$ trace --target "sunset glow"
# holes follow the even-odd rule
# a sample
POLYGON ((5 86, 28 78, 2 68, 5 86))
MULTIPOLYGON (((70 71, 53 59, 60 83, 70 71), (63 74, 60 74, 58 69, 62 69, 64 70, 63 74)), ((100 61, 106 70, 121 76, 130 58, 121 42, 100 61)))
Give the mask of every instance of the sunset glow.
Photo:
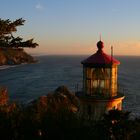
POLYGON ((135 55, 140 56, 140 18, 139 20, 140 7, 139 9, 140 1, 138 0, 93 0, 26 0, 22 1, 16 0, 8 1, 10 0, 2 0, 0 6, 1 18, 4 19, 10 18, 8 19, 14 20, 23 17, 26 21, 24 27, 20 27, 19 31, 16 34, 22 36, 26 39, 33 38, 40 46, 35 49, 28 50, 29 53, 37 55, 45 55, 57 54, 61 55, 66 54, 73 55, 90 54, 96 52, 96 43, 100 37, 100 32, 105 45, 105 49, 107 53, 110 53, 110 47, 113 46, 115 55, 135 55))

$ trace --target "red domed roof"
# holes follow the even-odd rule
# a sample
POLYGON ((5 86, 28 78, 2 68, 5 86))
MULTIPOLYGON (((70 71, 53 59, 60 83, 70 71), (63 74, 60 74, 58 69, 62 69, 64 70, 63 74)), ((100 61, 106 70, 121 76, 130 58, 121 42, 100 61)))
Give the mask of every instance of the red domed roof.
POLYGON ((97 43, 98 51, 97 52, 89 57, 80 63, 84 64, 82 65, 95 66, 108 66, 113 64, 118 65, 120 64, 120 62, 112 57, 113 56, 110 56, 103 52, 102 48, 104 47, 103 43, 104 42, 100 41, 97 43))

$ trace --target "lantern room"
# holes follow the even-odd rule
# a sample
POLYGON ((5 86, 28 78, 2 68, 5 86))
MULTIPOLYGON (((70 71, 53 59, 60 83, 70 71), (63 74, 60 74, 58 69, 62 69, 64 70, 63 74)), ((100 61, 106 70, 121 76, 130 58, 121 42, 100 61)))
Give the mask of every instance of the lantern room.
POLYGON ((117 96, 117 72, 118 66, 120 63, 119 61, 113 58, 113 52, 111 56, 110 56, 103 52, 104 44, 101 40, 97 44, 97 48, 98 48, 97 52, 81 62, 83 65, 83 89, 84 93, 86 96, 99 97, 105 97, 105 98, 117 96))

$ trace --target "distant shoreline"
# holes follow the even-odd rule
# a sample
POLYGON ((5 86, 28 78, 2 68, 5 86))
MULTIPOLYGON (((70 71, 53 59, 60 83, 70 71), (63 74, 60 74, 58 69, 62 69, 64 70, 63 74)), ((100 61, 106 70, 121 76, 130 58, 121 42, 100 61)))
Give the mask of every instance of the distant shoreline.
POLYGON ((9 65, 7 66, 11 65, 10 66, 23 64, 24 63, 34 63, 38 61, 33 58, 35 57, 33 57, 24 51, 24 49, 20 49, 19 47, 19 49, 11 48, 0 48, 0 66, 9 65))

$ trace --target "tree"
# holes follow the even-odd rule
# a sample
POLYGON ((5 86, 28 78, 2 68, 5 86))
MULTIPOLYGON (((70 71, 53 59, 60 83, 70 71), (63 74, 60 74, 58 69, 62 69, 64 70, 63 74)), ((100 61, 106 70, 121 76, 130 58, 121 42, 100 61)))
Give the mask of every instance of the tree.
POLYGON ((20 19, 16 19, 15 21, 12 21, 8 19, 4 20, 0 19, 0 48, 22 48, 26 47, 31 48, 36 48, 34 47, 38 46, 38 44, 33 42, 33 39, 28 39, 30 40, 23 41, 23 38, 22 38, 18 36, 19 37, 14 37, 13 34, 14 33, 17 31, 17 27, 20 26, 24 25, 25 20, 22 19, 22 18, 18 18, 20 19))
POLYGON ((99 139, 103 139, 101 138, 104 137, 104 140, 131 140, 131 138, 135 133, 135 128, 136 126, 134 121, 130 119, 130 112, 126 111, 118 110, 112 110, 108 111, 105 115, 104 113, 104 117, 103 120, 102 120, 98 122, 96 127, 97 129, 97 131, 99 135, 97 135, 98 140, 99 139))

